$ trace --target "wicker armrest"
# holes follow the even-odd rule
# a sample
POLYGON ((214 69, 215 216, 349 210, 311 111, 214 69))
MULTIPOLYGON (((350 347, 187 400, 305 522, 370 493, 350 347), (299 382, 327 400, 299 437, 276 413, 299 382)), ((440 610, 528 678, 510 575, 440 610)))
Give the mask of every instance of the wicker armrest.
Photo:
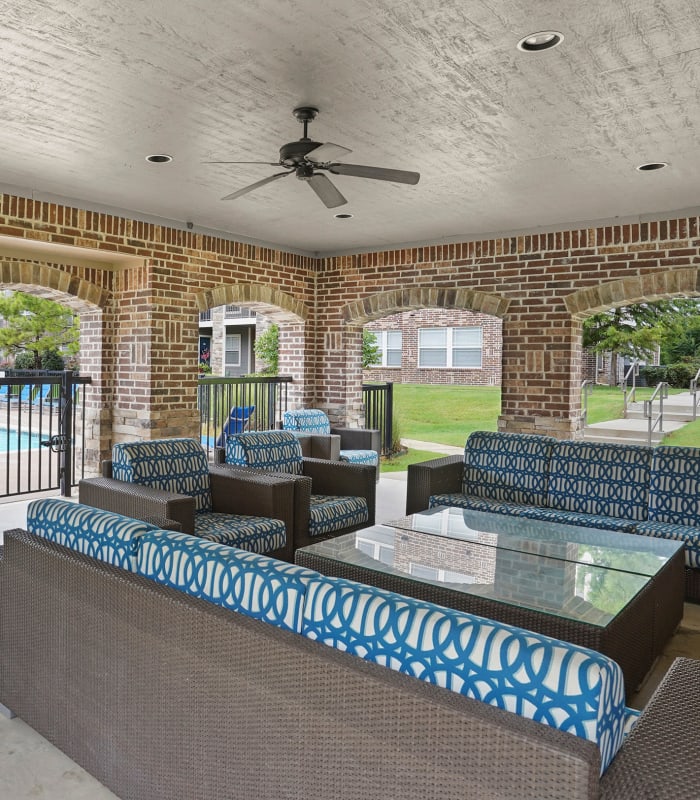
POLYGON ((406 513, 413 514, 428 508, 430 496, 435 494, 461 492, 462 486, 464 460, 462 455, 453 455, 414 464, 408 465, 406 513))
POLYGON ((644 709, 640 718, 601 781, 601 800, 679 800, 693 796, 697 788, 697 766, 700 762, 700 661, 677 657, 644 709))
POLYGON ((332 427, 331 434, 340 436, 340 449, 354 449, 375 450, 379 453, 381 441, 379 429, 346 428, 332 427))
POLYGON ((87 505, 149 522, 153 517, 162 520, 171 520, 179 524, 181 531, 194 534, 194 525, 195 503, 193 498, 183 495, 110 478, 92 478, 79 481, 79 502, 87 505))
POLYGON ((352 464, 345 462, 304 458, 304 475, 312 479, 312 490, 314 494, 331 495, 360 496, 365 498, 368 506, 368 525, 373 525, 375 520, 376 496, 376 468, 370 465, 352 464))

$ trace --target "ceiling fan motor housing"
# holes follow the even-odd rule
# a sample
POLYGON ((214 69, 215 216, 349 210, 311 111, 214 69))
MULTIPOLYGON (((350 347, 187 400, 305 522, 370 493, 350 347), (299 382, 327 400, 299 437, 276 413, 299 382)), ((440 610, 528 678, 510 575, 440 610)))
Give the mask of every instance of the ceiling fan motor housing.
POLYGON ((283 145, 280 149, 280 164, 287 167, 293 167, 305 161, 305 155, 318 147, 322 144, 308 139, 297 140, 283 145))

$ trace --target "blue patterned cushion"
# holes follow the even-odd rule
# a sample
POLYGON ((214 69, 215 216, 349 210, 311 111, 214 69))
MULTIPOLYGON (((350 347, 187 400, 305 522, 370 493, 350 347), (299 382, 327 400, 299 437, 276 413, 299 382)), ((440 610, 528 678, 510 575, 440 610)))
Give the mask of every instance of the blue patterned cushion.
POLYGON ((448 493, 429 496, 429 508, 434 508, 440 506, 454 507, 490 513, 495 513, 513 516, 522 516, 523 511, 529 507, 521 504, 504 502, 483 497, 475 497, 471 495, 466 495, 462 493, 448 493))
POLYGON ((285 629, 300 632, 304 597, 308 580, 318 576, 316 572, 271 558, 179 533, 158 531, 144 535, 141 539, 138 556, 137 571, 146 577, 224 607, 265 621, 285 629))
POLYGON ((577 441, 556 441, 551 451, 547 497, 547 507, 563 511, 638 521, 647 519, 651 461, 653 449, 647 446, 577 441))
POLYGON ((700 527, 677 525, 670 523, 646 521, 638 524, 635 531, 637 534, 684 542, 686 566, 693 568, 700 568, 700 527))
POLYGON ((286 431, 259 431, 243 433, 230 437, 227 443, 227 462, 258 469, 299 475, 303 474, 303 457, 300 443, 293 433, 286 431))
POLYGON ((322 411, 318 409, 303 409, 305 410, 288 411, 283 414, 283 427, 284 429, 316 434, 330 434, 330 423, 326 414, 322 411))
POLYGON ((311 495, 310 506, 309 533, 311 537, 343 530, 359 526, 367 522, 369 517, 367 503, 365 497, 343 496, 311 495))
POLYGON ((524 507, 520 515, 526 518, 554 523, 630 533, 635 533, 638 523, 628 519, 609 516, 601 516, 547 508, 531 507, 524 507))
POLYGON ((342 579, 320 577, 308 582, 302 632, 305 636, 372 661, 595 742, 599 746, 603 772, 623 743, 627 719, 622 670, 611 659, 590 650, 483 618, 342 579))
POLYGON ((31 501, 27 510, 27 530, 84 554, 131 571, 135 569, 139 538, 147 532, 158 529, 154 525, 89 506, 54 498, 31 501))
POLYGON ((367 450, 357 449, 355 450, 340 450, 339 456, 339 460, 355 464, 366 464, 374 466, 377 466, 379 462, 379 457, 377 451, 373 450, 367 450))
POLYGON ((550 451, 555 440, 550 437, 534 435, 477 431, 469 436, 465 445, 463 490, 464 494, 517 504, 546 505, 547 474, 550 451))
POLYGON ((208 464, 206 454, 200 443, 192 439, 175 439, 168 439, 114 444, 112 452, 112 475, 116 479, 193 497, 196 511, 210 511, 212 507, 208 464))
POLYGON ((195 515, 195 536, 214 542, 232 546, 255 553, 264 554, 277 550, 286 544, 286 530, 284 522, 276 519, 212 512, 200 512, 195 515))
POLYGON ((648 517, 650 521, 671 523, 683 526, 700 526, 700 448, 668 446, 657 446, 654 451, 652 462, 650 485, 649 510, 648 517))

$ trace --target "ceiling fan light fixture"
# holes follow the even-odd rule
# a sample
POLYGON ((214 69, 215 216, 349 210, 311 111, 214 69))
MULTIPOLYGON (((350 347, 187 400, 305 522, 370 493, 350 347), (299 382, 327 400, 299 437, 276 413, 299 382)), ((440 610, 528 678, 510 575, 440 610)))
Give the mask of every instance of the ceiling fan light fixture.
POLYGON ((540 31, 528 35, 520 40, 517 44, 518 49, 525 52, 538 52, 544 50, 551 49, 561 44, 564 38, 560 32, 554 31, 540 31))
POLYGON ((349 213, 339 213, 334 215, 335 218, 340 220, 344 220, 353 218, 353 214, 349 213))
POLYGON ((636 169, 643 172, 650 171, 654 171, 662 169, 668 166, 668 162, 649 162, 638 165, 636 169))
POLYGON ((145 157, 145 160, 151 163, 160 164, 169 163, 173 161, 173 156, 166 154, 152 154, 145 157))

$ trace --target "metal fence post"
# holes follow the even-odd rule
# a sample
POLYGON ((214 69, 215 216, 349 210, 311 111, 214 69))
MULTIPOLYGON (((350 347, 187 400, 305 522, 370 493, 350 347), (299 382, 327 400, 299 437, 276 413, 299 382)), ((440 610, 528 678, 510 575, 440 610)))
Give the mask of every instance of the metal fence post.
POLYGON ((59 434, 61 438, 59 477, 60 494, 64 497, 71 497, 73 433, 72 425, 73 417, 72 411, 73 401, 73 371, 64 369, 61 379, 61 405, 59 417, 59 434))

